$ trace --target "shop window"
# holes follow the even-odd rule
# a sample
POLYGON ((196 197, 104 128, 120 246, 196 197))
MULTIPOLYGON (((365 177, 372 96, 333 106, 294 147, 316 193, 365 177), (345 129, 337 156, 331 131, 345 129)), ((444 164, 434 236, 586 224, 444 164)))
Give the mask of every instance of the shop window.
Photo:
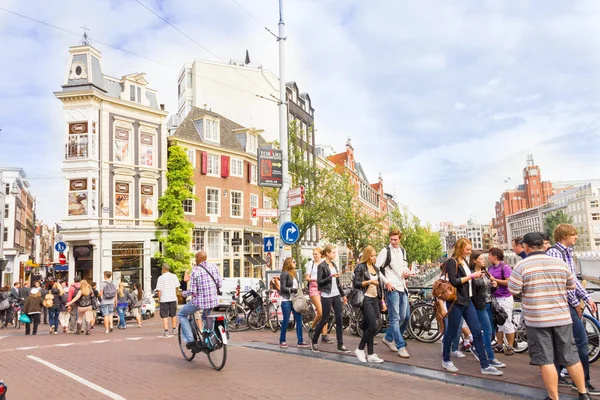
POLYGON ((141 195, 140 206, 140 215, 145 218, 152 218, 156 215, 155 208, 154 185, 141 185, 140 191, 141 195))
POLYGON ((141 166, 153 167, 155 158, 154 153, 154 135, 150 134, 146 134, 142 133, 140 136, 140 160, 139 162, 141 166))
POLYGON ((125 129, 115 129, 114 152, 114 161, 120 163, 131 164, 130 131, 125 129))
MULTIPOLYGON (((68 213, 68 216, 79 216, 88 215, 88 194, 87 179, 73 179, 69 181, 68 213)), ((21 216, 17 215, 17 220, 19 220, 21 216)))
POLYGON ((130 187, 129 183, 117 182, 115 185, 115 217, 130 217, 130 187))

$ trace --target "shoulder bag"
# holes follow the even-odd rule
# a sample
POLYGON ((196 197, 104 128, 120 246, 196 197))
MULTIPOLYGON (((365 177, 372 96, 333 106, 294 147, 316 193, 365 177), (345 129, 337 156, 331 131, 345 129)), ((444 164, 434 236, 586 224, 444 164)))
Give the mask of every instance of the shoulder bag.
MULTIPOLYGON (((447 280, 441 279, 446 275, 446 271, 447 263, 444 267, 444 271, 440 274, 439 278, 433 283, 433 289, 432 293, 434 297, 444 301, 450 301, 454 302, 457 297, 456 292, 456 288, 447 280)), ((455 260, 456 264, 457 274, 458 276, 458 262, 459 261, 455 260)))
POLYGON ((308 309, 308 302, 304 296, 305 295, 301 292, 299 291, 291 297, 292 305, 293 308, 296 312, 301 313, 305 313, 308 309))
POLYGON ((204 269, 209 275, 215 284, 217 292, 217 295, 222 295, 222 293, 219 286, 216 281, 213 275, 209 272, 207 268, 200 264, 198 264, 198 266, 204 269))
POLYGON ((493 321, 496 326, 501 326, 505 324, 505 323, 508 318, 508 316, 506 312, 498 303, 496 299, 497 298, 492 297, 491 307, 492 311, 493 321))

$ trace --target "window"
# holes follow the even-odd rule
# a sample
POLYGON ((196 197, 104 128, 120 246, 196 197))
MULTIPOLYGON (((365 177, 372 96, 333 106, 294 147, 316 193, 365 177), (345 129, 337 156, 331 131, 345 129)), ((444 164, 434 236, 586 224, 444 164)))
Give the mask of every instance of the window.
POLYGON ((9 204, 5 204, 4 217, 5 219, 9 218, 9 208, 10 208, 9 204))
POLYGON ((141 88, 139 87, 137 87, 137 103, 141 104, 141 88))
POLYGON ((130 101, 135 102, 136 100, 136 89, 135 85, 130 85, 130 101))
MULTIPOLYGON (((156 213, 155 208, 156 201, 154 195, 155 190, 153 185, 146 185, 142 184, 140 187, 140 214, 142 218, 151 218, 155 217, 156 213)), ((184 206, 184 213, 185 211, 185 204, 184 206)), ((192 209, 193 211, 193 204, 192 209)))
POLYGON ((192 165, 192 168, 196 169, 196 164, 195 159, 196 151, 193 149, 187 149, 186 151, 188 159, 192 165))
POLYGON ((600 225, 593 225, 592 230, 594 234, 600 234, 600 225))
POLYGON ((154 148, 153 144, 154 140, 154 135, 145 133, 140 133, 140 158, 139 163, 141 166, 145 166, 154 167, 154 148))
MULTIPOLYGON (((83 216, 88 215, 88 194, 87 179, 74 179, 69 180, 68 209, 68 216, 83 216)), ((21 211, 19 207, 15 208, 16 220, 21 221, 21 211)), ((126 192, 122 192, 127 198, 124 206, 128 212, 128 189, 126 192)), ((117 212, 118 212, 120 204, 116 203, 117 212)), ((117 190, 117 200, 121 194, 117 190)), ((117 184, 116 187, 120 188, 122 184, 117 184)), ((6 209, 5 214, 6 216, 6 209)))
POLYGON ((242 211, 243 203, 243 192, 237 191, 233 191, 233 190, 229 193, 231 193, 231 216, 241 218, 243 215, 242 211))
POLYGON ((252 164, 251 165, 251 183, 256 184, 257 182, 257 169, 256 165, 252 164))
POLYGON ((592 213, 591 216, 592 216, 592 220, 595 221, 600 221, 600 213, 592 213))
POLYGON ((231 161, 230 172, 231 170, 231 176, 242 177, 243 177, 243 164, 242 160, 232 158, 231 161))
POLYGON ((217 142, 217 144, 220 140, 219 136, 219 122, 217 121, 209 120, 205 120, 205 140, 210 141, 217 142))
MULTIPOLYGON (((240 234, 239 230, 238 232, 233 232, 233 243, 241 243, 240 234)), ((241 246, 239 244, 237 245, 234 244, 233 246, 233 250, 234 256, 235 257, 240 255, 240 250, 241 246)), ((234 268, 235 266, 235 262, 236 260, 234 260, 234 268)), ((239 270, 239 266, 238 264, 238 268, 239 270)), ((239 275, 239 271, 238 269, 238 273, 239 275)), ((239 261, 239 260, 236 261, 240 262, 239 261)))
POLYGON ((257 153, 258 145, 258 139, 256 135, 251 133, 247 133, 247 137, 246 150, 248 153, 255 154, 257 153))
POLYGON ((198 230, 194 230, 193 232, 192 247, 192 251, 194 252, 198 251, 203 250, 205 249, 204 242, 204 235, 205 231, 198 230))
POLYGON ((230 248, 231 242, 230 237, 230 233, 229 231, 225 231, 224 233, 223 231, 223 257, 229 257, 230 255, 230 248))
POLYGON ((265 197, 263 199, 263 207, 267 209, 271 209, 272 207, 272 202, 271 198, 265 197))
MULTIPOLYGON (((115 185, 115 217, 130 217, 130 187, 129 183, 117 182, 115 185)), ((71 205, 68 206, 71 207, 71 205)))
POLYGON ((220 197, 219 199, 220 189, 215 189, 207 188, 207 194, 206 198, 207 200, 207 204, 206 215, 219 215, 219 203, 220 197))
POLYGON ((8 228, 6 227, 4 227, 3 234, 3 241, 6 242, 8 241, 8 228))
POLYGON ((217 155, 208 154, 208 158, 207 156, 208 162, 207 173, 211 175, 219 175, 220 173, 220 165, 219 161, 220 157, 217 155))
POLYGON ((220 258, 220 233, 217 231, 208 231, 207 243, 207 247, 208 257, 212 259, 220 258))
POLYGON ((117 128, 115 131, 114 150, 114 161, 117 162, 131 164, 131 152, 130 135, 130 131, 125 129, 121 129, 117 128))
POLYGON ((251 254, 251 241, 249 240, 244 240, 244 254, 251 254))
POLYGON ((188 70, 186 74, 187 76, 187 86, 188 88, 192 88, 192 71, 190 70, 188 70))
POLYGON ((595 246, 600 246, 600 238, 596 238, 594 239, 595 243, 595 246))
POLYGON ((598 208, 600 205, 599 206, 599 202, 598 200, 594 200, 590 202, 590 207, 593 208, 598 208))
POLYGON ((10 194, 10 184, 6 184, 5 189, 5 194, 8 195, 10 194))
POLYGON ((252 215, 252 209, 254 208, 258 208, 258 202, 259 198, 258 195, 254 194, 251 194, 250 197, 250 215, 252 215))

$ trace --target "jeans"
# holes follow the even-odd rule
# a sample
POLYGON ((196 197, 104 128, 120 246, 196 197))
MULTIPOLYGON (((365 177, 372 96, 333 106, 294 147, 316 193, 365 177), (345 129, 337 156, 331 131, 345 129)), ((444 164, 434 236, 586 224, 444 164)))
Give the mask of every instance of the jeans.
MULTIPOLYGON (((188 302, 181 308, 177 314, 180 326, 182 336, 183 340, 187 343, 194 341, 191 325, 188 317, 193 314, 201 308, 196 307, 192 302, 188 302)), ((206 321, 206 317, 210 315, 212 310, 208 309, 203 311, 202 317, 203 321, 206 321)))
POLYGON ((58 328, 59 324, 58 317, 60 312, 60 308, 52 308, 48 310, 49 323, 51 327, 54 327, 55 332, 58 332, 58 328))
POLYGON ((320 334, 325 325, 328 321, 333 306, 336 326, 336 337, 338 346, 343 346, 343 335, 342 312, 342 301, 340 295, 331 298, 321 297, 323 312, 323 316, 317 325, 313 334, 312 342, 317 345, 320 334))
POLYGON ((282 301, 281 306, 282 313, 283 319, 280 335, 279 342, 281 343, 286 342, 286 337, 287 329, 286 329, 290 319, 290 313, 293 313, 294 319, 296 323, 296 333, 298 344, 303 344, 303 334, 302 330, 303 328, 302 319, 302 315, 294 310, 292 306, 292 301, 282 301))
POLYGON ((380 315, 379 299, 365 296, 363 302, 362 308, 363 314, 363 320, 362 324, 363 334, 358 347, 359 350, 364 350, 367 345, 368 355, 374 355, 374 337, 377 331, 378 322, 380 315))
POLYGON ((122 327, 124 328, 126 327, 125 312, 125 311, 127 307, 126 305, 117 305, 117 310, 119 318, 119 320, 118 327, 122 327))
POLYGON ((386 289, 385 298, 388 310, 389 325, 384 339, 389 342, 395 341, 396 347, 399 349, 406 347, 406 343, 403 337, 403 334, 407 327, 410 315, 408 297, 404 291, 387 291, 386 289))
MULTIPOLYGON (((454 352, 458 351, 460 342, 460 338, 462 333, 462 329, 463 321, 461 317, 461 319, 456 336, 453 340, 451 344, 451 351, 454 352)), ((444 320, 445 332, 447 332, 448 326, 448 317, 445 317, 444 320)))
MULTIPOLYGON (((448 334, 443 336, 443 362, 450 362, 450 348, 451 344, 458 332, 458 330, 461 326, 461 318, 464 318, 473 336, 473 343, 477 352, 480 361, 480 365, 482 369, 489 367, 489 362, 486 356, 482 338, 482 329, 475 308, 469 299, 469 304, 465 306, 465 305, 454 304, 448 315, 448 334)), ((447 307, 449 310, 453 303, 447 303, 447 307)))
MULTIPOLYGON (((584 372, 586 385, 590 380, 590 366, 588 350, 588 340, 586 330, 580 317, 579 317, 575 308, 569 305, 569 309, 572 317, 572 323, 573 335, 575 343, 584 372)), ((557 365, 557 369, 559 374, 563 367, 564 366, 557 365)))
POLYGON ((491 345, 492 331, 491 325, 487 311, 487 307, 491 307, 489 302, 484 310, 475 309, 483 332, 483 338, 482 338, 486 354, 487 354, 488 361, 495 359, 495 355, 491 345))

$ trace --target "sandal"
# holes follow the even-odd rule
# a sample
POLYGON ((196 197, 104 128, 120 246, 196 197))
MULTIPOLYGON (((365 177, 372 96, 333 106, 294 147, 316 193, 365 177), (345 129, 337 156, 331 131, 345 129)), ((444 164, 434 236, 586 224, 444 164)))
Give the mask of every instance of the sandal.
POLYGON ((281 347, 279 348, 288 348, 288 344, 285 342, 280 342, 279 346, 281 347))

